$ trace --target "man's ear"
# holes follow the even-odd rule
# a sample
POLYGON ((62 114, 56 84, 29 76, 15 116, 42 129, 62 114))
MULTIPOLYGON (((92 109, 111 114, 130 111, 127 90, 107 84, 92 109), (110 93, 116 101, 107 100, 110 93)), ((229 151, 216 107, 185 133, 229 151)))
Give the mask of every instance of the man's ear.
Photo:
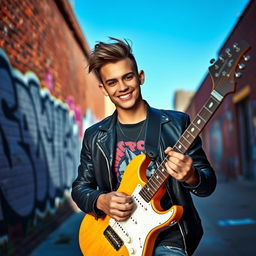
POLYGON ((103 84, 101 83, 98 85, 104 95, 105 96, 109 96, 103 84))
POLYGON ((144 84, 145 78, 145 74, 143 70, 142 69, 139 73, 139 80, 141 85, 144 84))

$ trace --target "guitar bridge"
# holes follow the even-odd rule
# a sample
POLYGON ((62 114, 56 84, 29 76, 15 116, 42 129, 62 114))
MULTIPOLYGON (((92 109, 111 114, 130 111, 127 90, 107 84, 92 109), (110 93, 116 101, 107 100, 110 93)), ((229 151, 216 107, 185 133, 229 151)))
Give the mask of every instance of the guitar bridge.
POLYGON ((103 233, 106 238, 114 248, 117 252, 119 250, 124 243, 123 242, 121 239, 116 233, 109 225, 105 230, 104 233, 103 233))

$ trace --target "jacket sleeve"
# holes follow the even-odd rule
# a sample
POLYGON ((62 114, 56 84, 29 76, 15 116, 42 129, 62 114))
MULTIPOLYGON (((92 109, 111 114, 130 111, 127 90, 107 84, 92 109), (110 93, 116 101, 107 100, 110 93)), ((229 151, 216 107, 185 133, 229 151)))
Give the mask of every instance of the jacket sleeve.
MULTIPOLYGON (((210 164, 204 151, 202 147, 202 142, 199 136, 195 139, 195 140, 190 148, 187 153, 193 160, 193 166, 195 169, 198 175, 199 179, 198 183, 195 185, 190 185, 186 183, 182 183, 184 187, 188 189, 194 194, 201 197, 209 196, 215 189, 216 185, 216 176, 214 171, 210 164)), ((190 124, 190 120, 188 116, 187 117, 187 121, 186 128, 190 124)))
POLYGON ((96 208, 96 202, 98 198, 104 191, 98 190, 95 178, 92 157, 92 153, 90 149, 89 143, 87 139, 89 137, 87 130, 84 135, 81 152, 80 157, 80 164, 78 168, 78 176, 74 181, 72 185, 72 190, 71 194, 74 201, 82 211, 86 213, 90 213, 96 217, 103 217, 104 213, 96 208))

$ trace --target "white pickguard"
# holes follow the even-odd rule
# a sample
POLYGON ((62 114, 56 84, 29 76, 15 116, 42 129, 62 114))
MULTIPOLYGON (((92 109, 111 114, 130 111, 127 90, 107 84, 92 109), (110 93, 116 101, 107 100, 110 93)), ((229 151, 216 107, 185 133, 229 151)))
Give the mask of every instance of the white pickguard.
POLYGON ((145 201, 139 194, 142 185, 138 185, 135 189, 132 195, 133 197, 133 201, 136 205, 135 209, 130 218, 123 222, 118 222, 111 218, 109 224, 112 228, 119 236, 123 241, 129 252, 129 255, 134 256, 141 256, 142 254, 146 238, 150 231, 156 227, 166 222, 173 214, 175 210, 171 210, 164 214, 159 214, 155 212, 150 203, 145 202, 145 201))

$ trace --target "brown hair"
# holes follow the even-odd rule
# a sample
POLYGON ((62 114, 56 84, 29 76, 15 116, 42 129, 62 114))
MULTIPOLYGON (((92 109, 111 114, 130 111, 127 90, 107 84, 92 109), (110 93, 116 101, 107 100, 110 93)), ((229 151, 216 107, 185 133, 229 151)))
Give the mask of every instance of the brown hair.
POLYGON ((108 37, 112 40, 117 41, 114 43, 107 43, 101 42, 97 43, 89 58, 89 72, 94 71, 99 80, 101 81, 100 70, 102 66, 108 63, 112 63, 128 58, 131 60, 134 66, 135 71, 138 73, 138 69, 136 61, 133 54, 132 53, 132 49, 130 45, 127 40, 123 41, 112 37, 108 37))

